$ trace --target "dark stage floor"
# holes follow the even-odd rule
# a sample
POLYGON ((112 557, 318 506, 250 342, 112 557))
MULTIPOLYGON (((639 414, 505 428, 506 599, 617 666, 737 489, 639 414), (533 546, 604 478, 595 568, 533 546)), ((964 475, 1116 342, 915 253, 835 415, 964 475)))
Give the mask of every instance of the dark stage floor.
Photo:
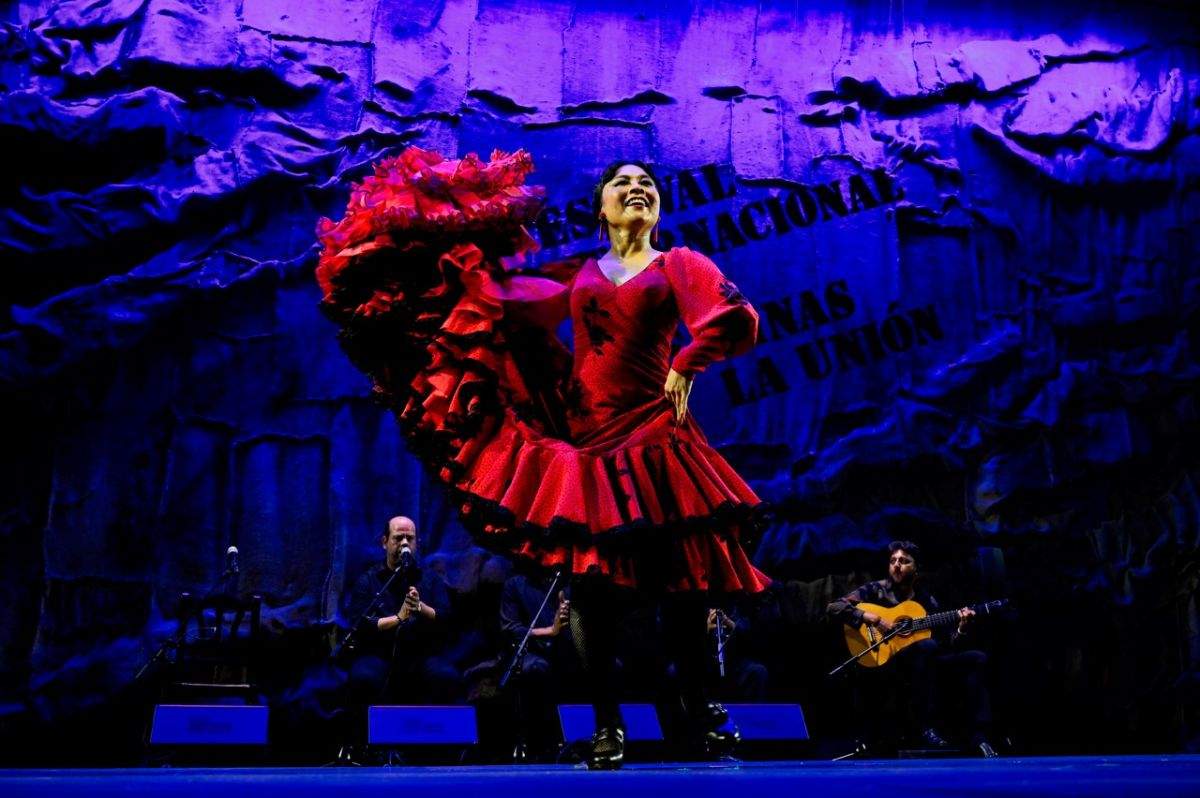
POLYGON ((887 760, 835 763, 816 761, 731 764, 678 764, 632 765, 619 772, 597 773, 565 766, 389 767, 320 769, 298 768, 211 769, 207 768, 0 771, 0 794, 7 796, 70 794, 96 797, 112 795, 197 796, 227 798, 238 796, 302 798, 311 795, 414 797, 489 796, 608 798, 654 794, 660 798, 739 798, 770 795, 867 796, 883 790, 910 798, 927 795, 958 796, 1044 795, 1049 796, 1200 796, 1200 756, 1165 756, 1027 758, 991 760, 887 760))

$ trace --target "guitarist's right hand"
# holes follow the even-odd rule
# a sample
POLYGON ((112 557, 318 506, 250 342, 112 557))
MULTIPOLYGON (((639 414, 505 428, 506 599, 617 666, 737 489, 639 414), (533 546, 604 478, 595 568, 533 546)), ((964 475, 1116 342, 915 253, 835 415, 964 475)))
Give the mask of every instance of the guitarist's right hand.
POLYGON ((891 631, 891 624, 877 614, 869 611, 863 611, 862 618, 863 623, 875 628, 881 629, 885 634, 891 631))

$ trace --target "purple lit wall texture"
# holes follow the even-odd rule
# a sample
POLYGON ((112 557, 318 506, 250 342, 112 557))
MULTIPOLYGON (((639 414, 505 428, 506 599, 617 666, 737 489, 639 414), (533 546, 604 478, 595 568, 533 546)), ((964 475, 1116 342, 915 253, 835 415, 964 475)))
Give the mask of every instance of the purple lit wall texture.
MULTIPOLYGON (((1002 582, 1030 603, 1112 607, 1110 618, 1039 662, 1112 666, 1112 634, 1130 635, 1182 667, 1128 665, 1114 691, 1117 715, 1134 700, 1136 682, 1196 673, 1196 397, 1198 48, 1183 5, 1084 3, 659 3, 622 11, 602 3, 104 0, 18 4, 1 13, 2 167, 0 370, 11 447, 5 452, 0 667, 13 694, 51 713, 80 704, 93 685, 127 682, 181 590, 208 584, 230 541, 242 548, 244 581, 267 595, 269 624, 281 633, 334 619, 341 592, 374 553, 374 533, 394 511, 416 516, 435 565, 465 591, 489 568, 414 462, 315 308, 313 229, 318 216, 339 214, 350 180, 410 143, 448 155, 525 147, 551 197, 537 230, 546 259, 595 247, 579 206, 600 167, 617 155, 653 160, 668 177, 666 236, 710 253, 763 314, 764 343, 750 357, 706 375, 693 401, 703 427, 780 512, 757 552, 761 565, 787 578, 815 624, 824 602, 894 534, 918 534, 956 557, 1006 558, 1002 582)), ((1063 678, 1068 691, 1087 692, 1086 678, 1063 678)), ((1164 688, 1162 703, 1189 700, 1164 688)))

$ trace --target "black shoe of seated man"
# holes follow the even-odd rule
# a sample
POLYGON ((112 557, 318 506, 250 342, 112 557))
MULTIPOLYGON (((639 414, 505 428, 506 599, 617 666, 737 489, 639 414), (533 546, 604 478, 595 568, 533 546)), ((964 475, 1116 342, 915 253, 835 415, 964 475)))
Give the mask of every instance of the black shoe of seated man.
POLYGON ((612 770, 620 768, 623 762, 625 735, 624 729, 617 727, 602 727, 593 735, 591 751, 587 759, 587 767, 592 770, 612 770))
POLYGON ((924 730, 920 735, 919 740, 922 744, 931 749, 948 749, 950 745, 936 730, 931 727, 924 730))
POLYGON ((999 755, 995 749, 986 738, 981 735, 977 735, 972 738, 972 747, 984 758, 997 758, 999 755))

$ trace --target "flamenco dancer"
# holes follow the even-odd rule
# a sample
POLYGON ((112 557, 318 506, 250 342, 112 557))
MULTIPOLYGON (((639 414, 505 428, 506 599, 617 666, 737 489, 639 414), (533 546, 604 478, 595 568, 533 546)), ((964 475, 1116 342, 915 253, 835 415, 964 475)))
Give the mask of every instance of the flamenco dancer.
POLYGON ((322 220, 318 231, 323 248, 317 272, 326 313, 342 326, 341 342, 353 361, 372 378, 376 395, 396 413, 412 448, 460 501, 462 519, 480 544, 567 574, 572 579, 571 630, 590 685, 597 727, 588 764, 595 769, 620 767, 625 737, 615 684, 616 600, 620 591, 636 589, 660 599, 664 639, 678 671, 682 702, 698 740, 713 748, 732 742, 721 706, 705 700, 706 610, 725 593, 762 591, 770 580, 752 565, 740 541, 754 525, 762 503, 728 463, 710 446, 687 409, 695 377, 716 360, 747 351, 756 339, 757 314, 707 257, 685 248, 655 249, 660 184, 648 164, 619 160, 603 170, 592 202, 600 236, 611 244, 603 257, 558 262, 533 271, 515 267, 535 245, 524 227, 540 213, 545 191, 523 183, 533 164, 526 152, 449 160, 414 147, 376 167, 376 173, 355 186, 342 221, 322 220), (569 312, 574 336, 574 356, 554 336, 555 327, 569 312), (692 337, 672 358, 671 341, 681 320, 692 337))

